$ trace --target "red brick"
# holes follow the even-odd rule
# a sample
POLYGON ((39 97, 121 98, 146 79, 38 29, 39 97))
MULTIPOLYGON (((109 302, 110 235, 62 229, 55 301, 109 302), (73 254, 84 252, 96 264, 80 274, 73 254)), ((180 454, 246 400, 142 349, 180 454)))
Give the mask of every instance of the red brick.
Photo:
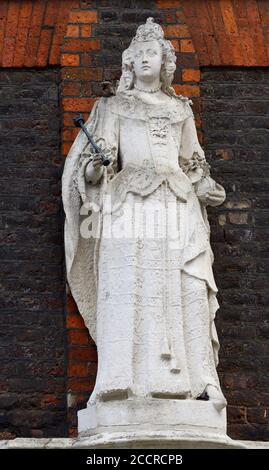
POLYGON ((83 37, 91 37, 92 33, 92 29, 91 25, 84 25, 80 26, 80 36, 83 37))
POLYGON ((2 55, 4 40, 4 31, 1 31, 0 29, 0 64, 2 64, 2 55))
POLYGON ((183 25, 179 24, 180 25, 171 25, 165 26, 163 27, 166 37, 178 38, 181 37, 190 37, 190 34, 187 25, 183 25))
POLYGON ((92 39, 88 40, 89 39, 82 39, 78 40, 74 39, 66 39, 63 47, 64 51, 77 52, 75 51, 82 52, 88 52, 100 49, 100 40, 96 39, 92 39))
POLYGON ((224 23, 226 31, 230 34, 234 34, 238 37, 238 32, 236 18, 234 10, 232 1, 226 0, 224 1, 226 2, 220 2, 220 6, 224 23))
POLYGON ((209 13, 208 6, 208 2, 200 2, 199 4, 195 4, 197 9, 197 15, 198 21, 200 25, 200 29, 206 34, 213 34, 214 32, 214 26, 217 27, 217 25, 213 25, 209 13))
POLYGON ((181 0, 157 0, 157 7, 160 8, 177 8, 181 6, 180 1, 181 0))
MULTIPOLYGON (((63 96, 71 96, 75 97, 80 95, 81 86, 80 83, 75 83, 71 82, 69 83, 64 83, 62 86, 62 92, 63 96)), ((71 127, 73 124, 72 122, 71 127)))
POLYGON ((24 65, 31 67, 36 64, 36 59, 39 41, 40 37, 41 25, 43 17, 46 4, 41 0, 37 0, 33 5, 31 20, 25 53, 24 65))
MULTIPOLYGON (((79 132, 79 129, 75 127, 71 128, 68 128, 63 130, 62 137, 63 140, 66 141, 74 141, 76 137, 79 132)), ((82 326, 85 327, 85 325, 82 326)))
MULTIPOLYGON (((247 14, 250 24, 256 23, 260 24, 261 20, 258 8, 257 1, 255 0, 249 0, 246 2, 247 14)), ((269 16, 268 18, 268 24, 269 22, 269 16)))
POLYGON ((87 345, 89 342, 89 336, 87 331, 86 329, 84 330, 69 330, 68 333, 68 340, 71 345, 87 345))
POLYGON ((181 39, 180 42, 180 48, 181 52, 195 52, 195 49, 193 43, 191 39, 181 39))
MULTIPOLYGON (((235 35, 230 35, 229 39, 230 45, 231 43, 232 55, 232 61, 233 65, 237 65, 241 66, 244 65, 244 57, 242 45, 240 41, 235 35)), ((222 65, 223 62, 221 60, 220 64, 222 65)), ((214 57, 212 53, 212 60, 213 58, 214 57)), ((213 60, 212 63, 214 63, 213 60)))
POLYGON ((24 65, 25 50, 27 41, 30 24, 31 20, 32 6, 31 2, 24 3, 21 6, 20 14, 19 19, 19 26, 18 33, 16 39, 15 53, 14 57, 13 66, 20 67, 24 65))
POLYGON ((204 34, 199 31, 199 32, 192 30, 192 37, 195 49, 198 54, 200 64, 207 65, 210 63, 210 57, 208 53, 207 46, 204 38, 204 34))
POLYGON ((176 20, 176 22, 181 23, 185 23, 186 21, 185 16, 183 11, 179 10, 175 12, 176 20))
POLYGON ((190 81, 199 82, 200 80, 200 70, 196 69, 183 69, 182 72, 182 80, 190 82, 190 81))
MULTIPOLYGON (((253 31, 253 41, 255 46, 256 60, 256 66, 268 66, 269 64, 269 53, 267 57, 267 54, 265 40, 263 33, 263 32, 264 31, 256 29, 258 30, 253 31)), ((268 45, 268 53, 269 51, 269 43, 268 45)))
POLYGON ((79 37, 79 26, 77 25, 70 25, 70 24, 67 26, 66 35, 64 36, 69 37, 79 37))
POLYGON ((87 363, 81 364, 73 364, 69 363, 68 368, 68 377, 88 377, 89 375, 89 366, 87 363))
POLYGON ((81 67, 79 68, 71 68, 65 67, 62 71, 62 79, 64 80, 81 81, 98 81, 102 80, 102 69, 98 68, 81 67))
POLYGON ((59 2, 54 0, 47 0, 47 3, 44 17, 43 24, 43 25, 50 26, 54 26, 56 20, 58 7, 59 7, 59 2))
MULTIPOLYGON (((225 31, 218 31, 216 32, 215 33, 215 37, 217 45, 217 49, 219 53, 220 57, 220 64, 218 65, 226 64, 226 61, 230 59, 231 60, 233 56, 230 50, 230 42, 225 31)), ((213 63, 214 65, 214 58, 216 58, 216 54, 211 54, 210 52, 203 57, 201 57, 200 52, 201 51, 197 50, 201 65, 208 65, 213 63)), ((210 45, 210 42, 207 41, 206 44, 210 45)))
POLYGON ((19 16, 20 8, 20 2, 12 1, 9 2, 6 24, 6 30, 5 28, 6 33, 6 37, 15 37, 17 32, 19 16))
POLYGON ((6 22, 8 10, 8 6, 9 4, 8 0, 4 0, 0 2, 0 30, 4 30, 6 22))
POLYGON ((196 17, 197 13, 194 2, 192 1, 187 0, 183 0, 182 4, 184 13, 187 18, 192 18, 196 17))
POLYGON ((18 2, 9 2, 6 20, 5 31, 5 35, 3 44, 2 59, 2 63, 3 67, 11 67, 13 64, 14 56, 15 52, 16 36, 18 24, 20 5, 18 2))
POLYGON ((214 65, 220 65, 222 64, 221 59, 219 52, 219 48, 215 35, 209 35, 205 34, 204 37, 204 38, 208 52, 209 50, 210 59, 210 63, 214 65))
POLYGON ((79 404, 88 400, 88 396, 87 392, 79 393, 70 393, 69 391, 69 396, 71 404, 71 406, 69 406, 69 413, 70 411, 72 412, 71 408, 73 407, 74 408, 79 404))
POLYGON ((5 26, 7 17, 8 7, 8 1, 2 1, 4 2, 0 2, 0 65, 2 62, 2 55, 4 42, 5 32, 5 26))
POLYGON ((177 94, 181 94, 188 97, 199 96, 200 94, 200 88, 199 86, 191 85, 179 85, 175 84, 173 86, 177 94))
POLYGON ((80 58, 79 54, 62 54, 61 57, 61 65, 64 66, 76 66, 80 65, 80 58))
POLYGON ((71 293, 67 294, 66 305, 66 310, 68 313, 69 314, 73 314, 78 313, 78 309, 75 301, 71 294, 69 294, 71 293))
POLYGON ((74 111, 81 112, 86 112, 91 110, 95 101, 95 99, 91 98, 64 98, 63 101, 63 108, 65 111, 69 111, 76 112, 74 111))
POLYGON ((96 362, 97 360, 97 353, 96 348, 92 347, 70 347, 68 353, 68 358, 71 362, 72 360, 83 361, 87 361, 96 362))
POLYGON ((253 40, 250 34, 249 33, 249 28, 247 27, 245 28, 240 28, 239 31, 240 37, 240 41, 242 46, 244 58, 244 65, 249 66, 257 65, 256 64, 256 47, 253 42, 253 40))
POLYGON ((267 27, 268 26, 269 10, 269 6, 268 2, 263 0, 259 0, 258 4, 259 6, 259 10, 261 19, 261 23, 265 26, 267 27))
POLYGON ((14 55, 15 47, 15 38, 13 38, 5 37, 4 40, 3 53, 2 66, 5 67, 11 67, 13 64, 14 55))
MULTIPOLYGON (((66 322, 67 328, 85 328, 85 324, 83 318, 78 314, 67 314, 67 320, 66 322)), ((73 129, 65 129, 64 132, 67 131, 73 131, 76 136, 79 130, 80 129, 75 128, 73 129)), ((70 139, 65 139, 68 140, 70 139)))
POLYGON ((75 12, 73 10, 70 14, 69 18, 69 22, 72 23, 96 23, 97 21, 97 12, 95 11, 79 11, 75 12))
POLYGON ((63 142, 61 146, 61 154, 64 156, 66 156, 68 153, 72 145, 72 142, 63 142))
POLYGON ((248 18, 238 18, 237 21, 238 28, 243 27, 247 28, 249 27, 248 18))
POLYGON ((61 398, 56 395, 50 394, 46 394, 42 396, 40 404, 41 405, 41 409, 44 409, 53 408, 58 405, 61 405, 62 401, 62 398, 61 398))
POLYGON ((56 24, 55 30, 54 32, 52 44, 50 53, 49 62, 51 65, 55 65, 60 63, 60 49, 62 45, 66 29, 66 25, 64 24, 56 24))
POLYGON ((40 40, 37 54, 36 65, 40 67, 45 67, 48 63, 50 48, 51 46, 53 33, 52 30, 46 29, 45 29, 41 31, 40 40))
POLYGON ((164 23, 167 24, 172 24, 176 23, 176 18, 175 13, 170 11, 167 11, 163 14, 165 14, 165 19, 164 23))
POLYGON ((177 54, 177 59, 179 64, 184 68, 191 68, 196 67, 200 64, 198 62, 198 58, 197 54, 189 52, 181 52, 177 54))
MULTIPOLYGON (((76 115, 76 113, 63 113, 63 123, 64 127, 72 127, 74 124, 73 120, 76 115)), ((67 95, 68 95, 68 93, 64 93, 67 95)), ((72 85, 71 83, 70 85, 72 85)))
MULTIPOLYGON (((239 18, 246 17, 247 17, 247 15, 246 2, 241 0, 237 1, 234 1, 233 4, 234 12, 237 19, 239 18)), ((263 3, 263 0, 262 1, 263 3)))
POLYGON ((180 41, 176 39, 172 39, 171 42, 176 52, 179 52, 180 50, 180 41))
POLYGON ((86 378, 82 378, 80 379, 74 378, 76 379, 69 379, 68 384, 68 392, 76 391, 83 392, 83 391, 87 392, 91 392, 93 389, 95 384, 95 380, 86 378))
MULTIPOLYGON (((214 29, 223 30, 224 32, 224 23, 223 18, 220 7, 220 3, 219 2, 215 2, 215 0, 207 2, 207 5, 212 24, 214 25, 214 29)), ((240 1, 242 4, 241 0, 240 1)))
POLYGON ((84 66, 90 66, 92 61, 92 59, 90 55, 86 53, 82 54, 81 55, 81 65, 84 66))
POLYGON ((201 117, 196 115, 195 118, 195 124, 197 128, 201 128, 202 124, 201 117))
POLYGON ((75 2, 71 0, 58 0, 59 2, 58 10, 57 14, 56 25, 51 49, 50 54, 49 63, 53 65, 59 64, 60 60, 60 49, 63 43, 68 21, 70 10, 75 2))

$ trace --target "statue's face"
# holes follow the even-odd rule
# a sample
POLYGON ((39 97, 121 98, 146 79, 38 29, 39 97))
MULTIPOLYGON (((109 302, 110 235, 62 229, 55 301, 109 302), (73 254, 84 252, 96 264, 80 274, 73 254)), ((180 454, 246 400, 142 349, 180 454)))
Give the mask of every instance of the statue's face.
POLYGON ((135 43, 135 47, 134 60, 133 64, 136 77, 142 81, 146 81, 148 82, 157 78, 160 74, 162 63, 162 50, 160 45, 157 40, 152 40, 148 41, 135 43))

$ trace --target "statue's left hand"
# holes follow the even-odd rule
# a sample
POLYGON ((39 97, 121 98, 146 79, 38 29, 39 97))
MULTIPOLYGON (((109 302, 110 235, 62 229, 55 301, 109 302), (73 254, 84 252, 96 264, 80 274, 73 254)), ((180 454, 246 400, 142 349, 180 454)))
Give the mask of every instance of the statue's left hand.
POLYGON ((217 206, 223 203, 225 199, 226 196, 224 188, 221 185, 217 184, 216 183, 216 187, 214 190, 208 191, 205 198, 205 202, 206 204, 214 207, 215 206, 217 206))

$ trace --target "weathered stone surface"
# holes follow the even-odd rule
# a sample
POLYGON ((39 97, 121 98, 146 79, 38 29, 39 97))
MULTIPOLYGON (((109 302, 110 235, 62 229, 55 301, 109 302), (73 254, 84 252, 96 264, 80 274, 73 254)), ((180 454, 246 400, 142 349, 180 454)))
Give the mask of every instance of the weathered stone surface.
POLYGON ((173 431, 159 432, 149 432, 137 431, 135 432, 119 432, 113 435, 104 432, 92 437, 82 437, 74 439, 68 438, 41 439, 35 438, 28 439, 22 438, 0 441, 0 449, 72 449, 124 449, 213 449, 239 448, 243 449, 252 448, 268 448, 268 444, 263 442, 239 441, 234 441, 226 436, 210 433, 202 439, 200 435, 193 432, 177 432, 173 431))

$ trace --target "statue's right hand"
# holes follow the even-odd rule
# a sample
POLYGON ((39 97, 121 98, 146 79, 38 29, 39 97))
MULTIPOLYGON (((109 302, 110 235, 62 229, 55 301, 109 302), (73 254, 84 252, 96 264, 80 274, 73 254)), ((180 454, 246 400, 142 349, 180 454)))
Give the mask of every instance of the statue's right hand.
POLYGON ((103 173, 103 168, 102 161, 100 155, 96 154, 97 155, 92 156, 92 158, 87 165, 85 171, 85 175, 86 179, 89 183, 96 184, 97 184, 101 177, 103 173))
POLYGON ((100 154, 96 154, 92 156, 92 164, 95 170, 99 170, 102 165, 103 165, 102 158, 100 154))

